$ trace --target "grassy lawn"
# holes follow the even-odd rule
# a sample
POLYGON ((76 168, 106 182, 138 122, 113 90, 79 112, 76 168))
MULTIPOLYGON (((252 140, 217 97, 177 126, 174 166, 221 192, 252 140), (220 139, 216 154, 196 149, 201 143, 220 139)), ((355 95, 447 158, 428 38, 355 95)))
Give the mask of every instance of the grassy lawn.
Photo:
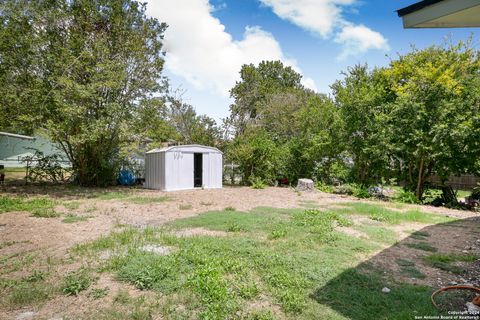
MULTIPOLYGON (((413 314, 437 314, 429 302, 431 288, 400 283, 369 264, 362 262, 368 254, 394 242, 394 232, 384 227, 404 222, 445 222, 450 219, 414 211, 400 213, 380 206, 354 203, 343 208, 325 212, 314 209, 283 209, 259 208, 246 212, 228 210, 208 212, 194 217, 175 221, 162 228, 133 229, 128 228, 75 248, 73 253, 82 259, 93 259, 107 252, 108 259, 89 265, 91 274, 111 273, 118 280, 162 297, 159 304, 143 303, 142 312, 160 312, 165 319, 317 319, 371 319, 373 313, 382 319, 410 319, 413 314), (351 214, 366 215, 379 221, 377 226, 359 226, 368 235, 370 239, 360 239, 335 230, 335 226, 352 226, 351 214), (200 228, 219 231, 219 236, 196 235, 188 237, 176 235, 177 230, 200 228), (387 285, 392 291, 387 295, 380 290, 387 285)), ((404 265, 405 272, 421 276, 411 265, 404 265)), ((109 309, 106 314, 113 314, 119 310, 109 309)))

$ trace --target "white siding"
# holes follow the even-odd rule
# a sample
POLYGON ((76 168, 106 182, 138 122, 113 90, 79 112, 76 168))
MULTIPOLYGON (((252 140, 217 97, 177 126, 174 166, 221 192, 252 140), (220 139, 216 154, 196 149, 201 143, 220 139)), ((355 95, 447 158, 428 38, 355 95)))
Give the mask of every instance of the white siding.
POLYGON ((202 177, 204 188, 222 188, 222 175, 223 165, 222 160, 223 156, 221 152, 215 148, 197 145, 188 145, 184 146, 178 146, 161 149, 157 149, 147 152, 145 159, 145 188, 164 190, 168 191, 190 189, 194 189, 194 153, 203 153, 203 159, 202 177))

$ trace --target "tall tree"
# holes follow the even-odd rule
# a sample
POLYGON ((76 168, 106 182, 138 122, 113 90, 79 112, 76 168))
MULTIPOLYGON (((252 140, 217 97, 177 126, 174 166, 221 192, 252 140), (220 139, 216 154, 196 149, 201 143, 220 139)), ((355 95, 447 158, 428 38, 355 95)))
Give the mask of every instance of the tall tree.
POLYGON ((242 66, 240 73, 241 79, 230 91, 231 96, 235 101, 230 107, 232 124, 235 128, 236 132, 242 132, 246 129, 247 125, 257 118, 260 112, 259 108, 271 94, 290 89, 300 89, 304 87, 301 84, 301 75, 295 71, 290 67, 284 66, 282 62, 278 61, 263 61, 257 66, 251 64, 242 66))
POLYGON ((348 70, 343 80, 336 81, 332 86, 335 101, 341 112, 344 124, 343 137, 354 163, 354 172, 357 181, 364 185, 376 182, 382 177, 382 173, 386 169, 388 161, 388 130, 385 126, 385 109, 388 102, 394 99, 380 70, 369 71, 367 65, 356 65, 348 70))
POLYGON ((391 83, 391 87, 396 96, 395 103, 390 104, 388 116, 393 155, 401 160, 403 176, 411 189, 415 191, 418 199, 422 198, 425 180, 433 173, 439 174, 445 181, 450 175, 474 171, 475 163, 480 156, 480 55, 468 42, 455 45, 434 46, 421 50, 414 49, 412 52, 393 61, 385 73, 391 83))
MULTIPOLYGON (((131 139, 133 122, 142 106, 163 90, 161 74, 163 67, 162 37, 167 26, 146 15, 146 5, 133 0, 60 0, 16 1, 10 0, 4 2, 0 11, 2 23, 13 29, 30 29, 24 50, 16 51, 15 46, 8 46, 9 50, 4 55, 14 54, 16 60, 22 60, 18 55, 26 53, 25 74, 33 76, 33 80, 18 81, 17 93, 24 89, 31 94, 35 103, 29 105, 30 110, 22 110, 22 105, 29 100, 16 93, 17 100, 10 99, 7 106, 19 111, 16 120, 28 124, 31 118, 41 120, 35 124, 47 128, 54 141, 58 142, 69 157, 79 183, 83 185, 106 185, 114 179, 119 158, 118 154, 122 143, 131 139)), ((16 42, 12 38, 16 33, 12 31, 5 36, 10 41, 16 42)), ((9 69, 6 74, 16 74, 15 70, 9 69)), ((6 76, 2 81, 9 81, 6 76)))

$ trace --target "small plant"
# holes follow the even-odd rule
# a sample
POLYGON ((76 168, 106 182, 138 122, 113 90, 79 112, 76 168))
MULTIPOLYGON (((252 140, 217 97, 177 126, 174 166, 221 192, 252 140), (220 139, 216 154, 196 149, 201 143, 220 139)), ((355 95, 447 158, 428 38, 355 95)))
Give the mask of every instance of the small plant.
POLYGON ((30 282, 36 282, 45 280, 46 276, 46 273, 42 271, 35 270, 32 274, 24 278, 25 281, 30 282))
POLYGON ((241 226, 239 224, 235 223, 232 223, 228 226, 227 231, 230 232, 239 232, 243 230, 241 226))
POLYGON ((224 210, 225 211, 230 211, 231 212, 236 211, 236 208, 232 206, 227 206, 229 207, 225 207, 224 210))
POLYGON ((393 200, 398 202, 412 204, 416 204, 420 203, 416 196, 413 192, 406 190, 401 190, 401 191, 397 193, 393 199, 393 200))
POLYGON ((54 211, 53 209, 49 208, 36 208, 31 211, 32 216, 40 218, 50 218, 59 217, 60 214, 54 211))
POLYGON ((89 296, 90 297, 94 299, 99 299, 104 297, 108 295, 109 288, 107 287, 103 288, 95 288, 90 291, 89 296))
POLYGON ((178 206, 180 210, 188 210, 192 209, 193 206, 190 204, 181 204, 178 206))
POLYGON ((206 202, 202 201, 200 204, 203 206, 210 206, 214 204, 213 202, 206 202))
POLYGON ((170 269, 163 258, 155 254, 140 252, 130 256, 128 263, 124 264, 119 270, 117 275, 120 280, 129 282, 139 289, 142 290, 146 290, 151 289, 157 285, 168 276, 170 269))
POLYGON ((68 214, 62 221, 62 222, 67 223, 74 223, 88 220, 88 217, 84 216, 80 216, 71 214, 68 214))
POLYGON ((8 298, 9 303, 16 306, 22 306, 29 305, 37 303, 42 302, 48 299, 52 292, 52 288, 42 282, 40 283, 29 283, 21 282, 13 287, 11 292, 8 298))
POLYGON ((273 230, 272 231, 267 238, 272 239, 277 239, 285 237, 287 234, 287 230, 283 228, 278 228, 273 230))
POLYGON ((353 194, 351 194, 355 197, 363 199, 366 198, 370 198, 371 196, 370 192, 369 192, 368 188, 367 188, 360 186, 356 186, 353 190, 353 194))
POLYGON ((251 187, 254 189, 264 189, 267 185, 261 178, 257 177, 254 177, 250 179, 251 187))
POLYGON ((334 188, 331 186, 326 184, 321 181, 318 181, 315 185, 316 189, 322 192, 328 193, 332 193, 334 192, 334 188))
POLYGON ((61 288, 62 292, 66 295, 72 295, 76 296, 82 291, 86 290, 93 282, 94 279, 91 277, 87 270, 83 268, 76 271, 68 273, 63 280, 63 283, 61 288))
POLYGON ((69 202, 64 202, 63 204, 66 209, 71 210, 77 210, 80 206, 80 202, 76 201, 67 201, 69 202))

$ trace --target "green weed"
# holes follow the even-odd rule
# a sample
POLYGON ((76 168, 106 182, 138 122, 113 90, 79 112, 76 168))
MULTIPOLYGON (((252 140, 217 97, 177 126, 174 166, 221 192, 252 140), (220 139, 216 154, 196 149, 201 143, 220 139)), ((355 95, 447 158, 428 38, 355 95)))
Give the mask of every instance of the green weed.
POLYGON ((72 214, 68 214, 62 221, 62 222, 67 223, 74 223, 83 221, 87 221, 88 219, 88 217, 84 216, 80 216, 72 214))
POLYGON ((76 296, 82 291, 86 290, 94 281, 92 277, 86 269, 80 269, 76 271, 71 272, 64 277, 63 282, 61 288, 62 293, 66 295, 71 295, 76 296))
POLYGON ((59 215, 53 209, 56 204, 56 201, 46 198, 38 198, 16 197, 0 197, 0 213, 7 212, 18 211, 23 212, 30 212, 32 216, 39 217, 56 217, 59 215))
POLYGON ((99 299, 104 297, 108 295, 109 288, 107 287, 103 288, 95 288, 90 291, 89 296, 90 297, 94 299, 99 299))

